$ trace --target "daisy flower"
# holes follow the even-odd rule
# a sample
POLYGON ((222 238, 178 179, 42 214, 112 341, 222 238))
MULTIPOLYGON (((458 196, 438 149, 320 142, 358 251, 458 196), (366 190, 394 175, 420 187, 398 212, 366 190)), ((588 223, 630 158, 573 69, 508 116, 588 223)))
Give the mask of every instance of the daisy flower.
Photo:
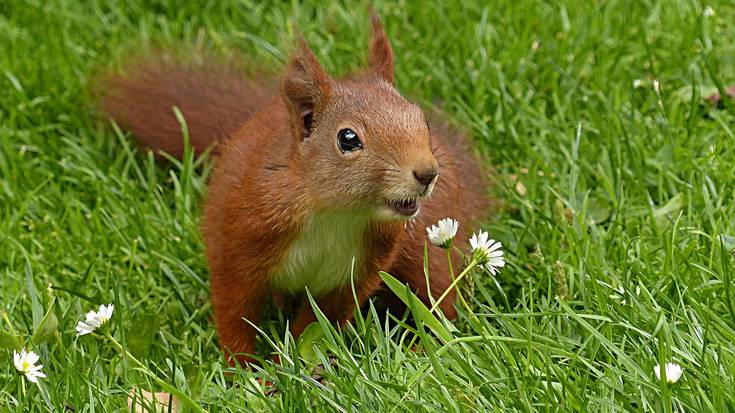
MULTIPOLYGON (((675 363, 666 363, 664 367, 665 367, 665 378, 668 383, 672 384, 677 382, 683 374, 683 370, 681 366, 675 363)), ((654 372, 657 379, 660 380, 660 366, 658 363, 654 368, 654 372)))
POLYGON ((23 350, 18 354, 14 349, 13 357, 15 368, 27 378, 31 383, 37 383, 39 378, 45 378, 46 376, 41 370, 44 365, 35 365, 39 361, 39 357, 35 352, 31 351, 23 350))
POLYGON ((429 241, 434 245, 441 248, 449 248, 450 245, 457 232, 459 225, 459 221, 449 218, 444 218, 446 219, 439 220, 437 224, 426 228, 428 235, 429 241))
POLYGON ((503 257, 502 244, 501 243, 489 238, 488 233, 484 231, 480 231, 471 237, 470 242, 472 249, 473 259, 477 259, 479 263, 483 265, 493 276, 499 273, 499 269, 505 266, 505 261, 503 257))
POLYGON ((112 315, 114 308, 113 303, 108 305, 100 305, 99 310, 97 311, 91 311, 86 314, 86 321, 79 321, 76 327, 77 335, 78 336, 89 334, 109 321, 112 315))

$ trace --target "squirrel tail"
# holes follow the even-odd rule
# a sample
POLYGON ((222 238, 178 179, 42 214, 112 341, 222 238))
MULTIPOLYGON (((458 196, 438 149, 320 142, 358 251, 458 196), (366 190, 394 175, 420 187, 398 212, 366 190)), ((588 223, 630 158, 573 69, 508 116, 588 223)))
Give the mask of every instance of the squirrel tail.
POLYGON ((188 127, 190 144, 196 153, 200 153, 219 141, 226 139, 253 114, 263 108, 273 96, 272 89, 248 79, 233 63, 205 63, 201 64, 185 63, 164 56, 139 59, 124 67, 124 73, 107 73, 98 78, 95 85, 99 110, 123 127, 133 132, 142 147, 150 149, 160 156, 159 152, 165 152, 179 159, 183 156, 184 144, 181 126, 175 115, 174 106, 180 110, 188 127))

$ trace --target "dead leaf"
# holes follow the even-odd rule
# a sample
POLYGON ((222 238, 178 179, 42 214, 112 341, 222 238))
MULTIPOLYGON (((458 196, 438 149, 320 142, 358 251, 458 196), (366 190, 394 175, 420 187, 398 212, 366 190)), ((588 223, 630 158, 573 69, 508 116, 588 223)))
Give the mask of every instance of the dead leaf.
POLYGON ((129 394, 128 405, 129 411, 133 411, 137 413, 162 412, 169 412, 169 402, 172 402, 171 412, 180 412, 180 405, 179 400, 174 397, 170 394, 165 392, 153 393, 137 388, 132 388, 129 394))

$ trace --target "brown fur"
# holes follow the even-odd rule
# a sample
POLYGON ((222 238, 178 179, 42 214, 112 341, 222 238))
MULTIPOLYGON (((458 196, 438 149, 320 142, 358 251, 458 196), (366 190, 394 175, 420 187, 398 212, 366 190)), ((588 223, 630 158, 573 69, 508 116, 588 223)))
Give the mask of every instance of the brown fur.
POLYGON ((105 73, 97 82, 101 87, 96 91, 101 111, 135 134, 140 145, 157 153, 165 152, 177 158, 183 156, 183 142, 181 127, 174 114, 174 107, 178 107, 184 116, 189 131, 190 143, 196 153, 201 153, 214 143, 227 138, 253 114, 265 106, 276 95, 262 80, 258 82, 245 78, 232 62, 221 64, 212 59, 202 64, 184 64, 165 54, 136 60, 126 66, 126 74, 105 73))
MULTIPOLYGON (((217 141, 219 154, 210 183, 202 227, 210 271, 214 314, 221 346, 241 362, 252 361, 256 331, 245 319, 256 325, 260 323, 261 309, 270 296, 280 296, 271 281, 288 260, 302 257, 291 249, 311 218, 319 214, 343 211, 371 217, 364 228, 359 229, 361 256, 356 257, 355 285, 359 304, 377 292, 382 284, 377 271, 386 270, 411 286, 425 303, 430 303, 423 270, 423 252, 427 226, 448 215, 461 223, 456 245, 465 246, 470 225, 488 206, 481 167, 469 150, 464 137, 441 121, 432 121, 430 133, 423 112, 393 89, 393 51, 379 22, 374 17, 368 71, 347 80, 334 80, 323 71, 313 54, 303 42, 292 58, 282 81, 279 96, 254 81, 241 78, 230 67, 216 66, 192 67, 154 59, 133 65, 128 75, 109 77, 104 84, 103 110, 133 131, 144 146, 180 156, 182 152, 179 128, 169 110, 175 105, 181 108, 190 128, 192 144, 198 152, 217 141), (407 198, 423 200, 419 215, 410 221, 383 218, 389 201, 407 198), (337 130, 350 127, 362 138, 365 150, 341 154, 336 145, 337 130), (430 198, 425 198, 425 188, 410 173, 438 170, 440 175, 430 198), (313 117, 312 128, 305 127, 313 117)), ((350 320, 355 304, 349 282, 315 297, 321 311, 337 324, 350 320)), ((434 247, 429 248, 430 290, 434 299, 443 293, 451 282, 443 251, 434 247)), ((291 325, 296 336, 316 317, 304 298, 291 325)), ((453 291, 439 307, 449 318, 456 317, 453 291)), ((315 250, 300 253, 327 257, 333 246, 320 244, 315 250)))

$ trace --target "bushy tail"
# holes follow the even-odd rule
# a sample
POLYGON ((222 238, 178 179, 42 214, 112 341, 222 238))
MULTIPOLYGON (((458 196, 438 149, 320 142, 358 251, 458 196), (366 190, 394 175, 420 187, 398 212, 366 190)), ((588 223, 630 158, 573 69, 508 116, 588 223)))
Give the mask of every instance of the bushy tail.
POLYGON ((202 152, 211 145, 226 138, 245 122, 250 115, 263 108, 273 96, 272 89, 261 83, 248 79, 234 64, 220 63, 191 64, 164 57, 138 59, 125 67, 123 74, 107 74, 100 77, 95 85, 100 110, 123 127, 133 132, 142 147, 151 149, 158 154, 160 150, 180 159, 183 154, 183 138, 180 125, 174 113, 174 107, 178 107, 184 116, 189 132, 190 142, 195 152, 202 152))

